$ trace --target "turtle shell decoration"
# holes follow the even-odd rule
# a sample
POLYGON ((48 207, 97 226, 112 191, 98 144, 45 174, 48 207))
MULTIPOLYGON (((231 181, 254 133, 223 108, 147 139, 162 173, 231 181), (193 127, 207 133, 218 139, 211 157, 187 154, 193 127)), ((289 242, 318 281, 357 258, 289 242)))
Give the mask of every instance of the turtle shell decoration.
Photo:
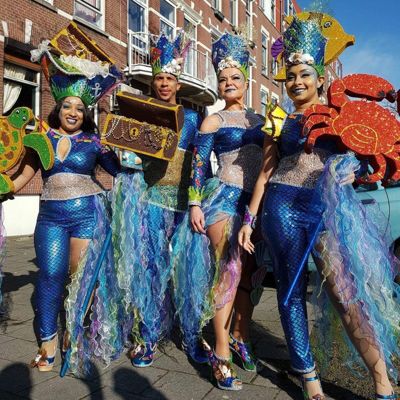
POLYGON ((305 151, 311 152, 317 139, 322 136, 333 136, 339 138, 340 143, 346 148, 352 151, 360 158, 367 159, 373 170, 372 174, 359 179, 360 182, 376 182, 381 180, 384 185, 391 181, 400 181, 400 122, 392 112, 378 104, 379 101, 386 100, 393 103, 397 99, 399 104, 398 95, 392 85, 383 78, 366 74, 355 74, 333 81, 328 90, 328 105, 313 105, 305 111, 303 118, 304 123, 303 134, 308 137, 305 146, 305 151), (348 96, 359 98, 352 100, 348 96))
POLYGON ((27 107, 18 107, 12 111, 10 115, 0 117, 0 194, 6 194, 14 191, 14 185, 11 179, 5 173, 14 167, 21 159, 25 151, 25 147, 29 147, 36 151, 40 159, 43 168, 47 170, 53 166, 54 160, 54 152, 50 141, 46 135, 42 132, 34 131, 28 134, 26 132, 26 127, 31 121, 35 120, 35 130, 38 130, 38 121, 35 117, 31 109, 27 107))

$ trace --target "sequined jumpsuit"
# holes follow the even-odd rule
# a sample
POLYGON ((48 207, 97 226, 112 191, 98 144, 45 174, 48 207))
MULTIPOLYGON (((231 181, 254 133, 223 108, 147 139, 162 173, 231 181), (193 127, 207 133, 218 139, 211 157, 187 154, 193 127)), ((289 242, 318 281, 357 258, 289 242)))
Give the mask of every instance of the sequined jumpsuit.
POLYGON ((237 242, 237 233, 241 225, 245 206, 249 201, 262 164, 264 135, 261 129, 264 123, 259 115, 244 110, 242 111, 221 111, 217 113, 221 121, 221 127, 215 132, 207 133, 199 132, 193 163, 193 170, 191 186, 189 190, 189 204, 201 206, 205 216, 205 228, 219 221, 227 219, 227 227, 223 238, 228 244, 220 255, 218 250, 214 256, 217 285, 214 292, 215 296, 214 300, 217 308, 221 307, 233 299, 241 277, 241 265, 237 242), (206 181, 206 173, 212 151, 216 154, 218 164, 217 177, 206 181))
MULTIPOLYGON (((140 337, 147 343, 156 343, 171 327, 174 309, 172 301, 181 301, 176 298, 171 298, 171 276, 172 270, 170 262, 170 240, 177 226, 182 220, 188 206, 188 188, 190 181, 190 176, 193 146, 198 129, 201 123, 201 117, 195 110, 185 109, 184 123, 177 149, 173 159, 168 162, 161 160, 152 160, 144 172, 144 177, 148 187, 142 199, 147 205, 147 214, 143 225, 147 232, 148 241, 146 249, 146 254, 142 256, 142 267, 138 273, 144 273, 144 276, 137 276, 138 280, 134 279, 138 287, 137 297, 132 300, 140 315, 140 337)), ((181 299, 189 293, 174 292, 181 299)), ((185 327, 181 325, 183 332, 185 337, 185 327)))
POLYGON ((119 170, 119 163, 113 152, 102 146, 97 135, 90 133, 81 132, 73 135, 66 135, 50 130, 47 134, 53 146, 55 153, 55 164, 49 171, 42 170, 43 183, 43 189, 34 237, 35 249, 39 267, 39 272, 36 290, 36 298, 37 316, 39 324, 40 336, 43 341, 52 339, 57 334, 57 319, 60 309, 69 268, 70 246, 70 238, 91 239, 95 222, 94 213, 96 196, 104 190, 93 179, 94 169, 99 164, 109 173, 115 176, 119 170), (68 140, 69 150, 62 158, 58 151, 61 140, 68 140))
POLYGON ((306 373, 314 370, 314 361, 311 353, 307 320, 306 299, 306 279, 305 270, 291 297, 288 305, 284 306, 283 301, 288 289, 294 278, 298 266, 308 244, 314 228, 321 218, 321 209, 315 202, 316 197, 314 188, 328 158, 335 150, 334 143, 325 141, 319 142, 311 155, 304 152, 304 143, 306 139, 301 136, 302 128, 301 115, 289 115, 284 124, 279 144, 280 160, 279 165, 270 181, 264 201, 262 216, 262 225, 263 235, 267 242, 269 250, 273 260, 274 272, 277 284, 277 292, 279 311, 291 359, 292 368, 297 372, 306 373))

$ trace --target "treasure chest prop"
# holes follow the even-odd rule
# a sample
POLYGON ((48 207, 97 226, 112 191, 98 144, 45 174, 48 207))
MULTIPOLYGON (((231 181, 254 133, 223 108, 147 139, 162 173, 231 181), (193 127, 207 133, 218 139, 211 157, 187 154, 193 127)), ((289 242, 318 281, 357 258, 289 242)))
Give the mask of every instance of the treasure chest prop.
POLYGON ((61 54, 74 56, 95 62, 106 62, 110 64, 114 64, 114 61, 90 38, 72 21, 68 26, 56 34, 50 42, 55 53, 59 52, 61 54))
POLYGON ((104 126, 102 136, 102 142, 108 145, 165 160, 170 161, 175 153, 179 140, 184 121, 184 110, 182 105, 175 105, 143 95, 134 94, 126 92, 120 92, 116 94, 121 115, 108 114, 104 126))

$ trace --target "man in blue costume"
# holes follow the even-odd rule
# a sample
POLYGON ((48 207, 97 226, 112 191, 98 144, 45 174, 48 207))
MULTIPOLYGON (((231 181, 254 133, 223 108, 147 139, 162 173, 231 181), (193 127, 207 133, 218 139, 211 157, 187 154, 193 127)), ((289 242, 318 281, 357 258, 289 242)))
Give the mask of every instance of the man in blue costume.
MULTIPOLYGON (((170 283, 173 272, 169 260, 170 240, 177 226, 182 220, 188 206, 188 189, 190 178, 193 145, 201 120, 200 114, 190 109, 185 109, 184 123, 177 149, 173 159, 168 162, 152 158, 143 175, 148 186, 141 201, 146 202, 146 213, 141 224, 147 232, 148 242, 142 252, 136 253, 138 267, 131 272, 133 280, 140 287, 136 289, 136 296, 131 299, 139 323, 134 326, 134 337, 137 343, 131 353, 132 366, 145 367, 152 364, 157 343, 170 329, 173 318, 174 306, 183 302, 193 288, 187 288, 186 293, 172 292, 170 283)), ((180 31, 172 43, 162 34, 151 51, 151 61, 153 78, 152 85, 156 98, 172 104, 177 104, 176 97, 180 87, 179 76, 182 71, 184 57, 191 43, 184 32, 180 31)), ((197 362, 206 362, 207 358, 198 347, 198 331, 192 321, 180 321, 185 347, 189 355, 197 362)))

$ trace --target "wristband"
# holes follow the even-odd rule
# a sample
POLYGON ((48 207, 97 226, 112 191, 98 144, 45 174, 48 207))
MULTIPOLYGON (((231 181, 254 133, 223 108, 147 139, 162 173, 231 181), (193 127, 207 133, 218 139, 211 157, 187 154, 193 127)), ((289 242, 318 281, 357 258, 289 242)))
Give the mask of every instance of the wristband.
POLYGON ((243 225, 249 225, 254 231, 256 223, 257 219, 257 216, 251 213, 248 206, 246 204, 246 207, 243 220, 243 225))

